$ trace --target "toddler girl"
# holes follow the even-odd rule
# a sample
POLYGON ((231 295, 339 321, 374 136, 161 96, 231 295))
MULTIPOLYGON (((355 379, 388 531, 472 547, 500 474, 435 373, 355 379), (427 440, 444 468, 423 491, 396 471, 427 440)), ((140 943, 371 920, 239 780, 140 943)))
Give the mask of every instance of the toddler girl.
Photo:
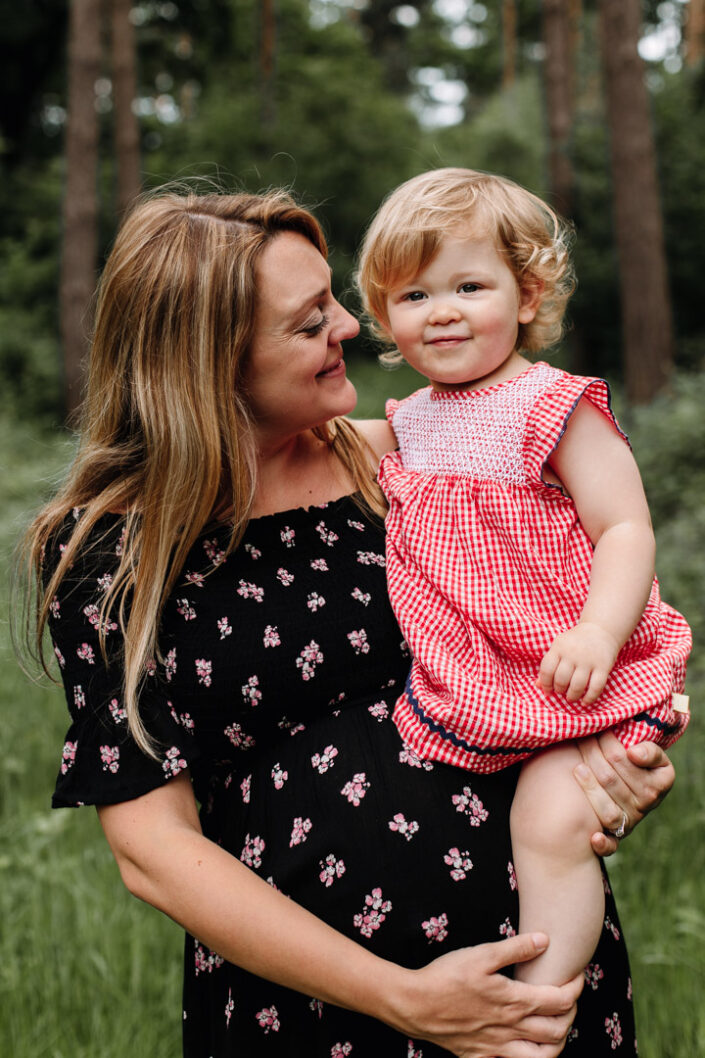
POLYGON ((591 959, 605 914, 601 868, 588 839, 600 827, 571 772, 581 758, 574 741, 611 728, 626 747, 647 739, 668 746, 684 731, 688 718, 683 686, 691 636, 683 616, 661 602, 653 571, 654 539, 640 477, 625 436, 611 412, 608 384, 524 359, 558 341, 573 280, 565 228, 545 202, 507 179, 463 169, 443 169, 418 176, 399 187, 383 204, 365 237, 358 276, 365 307, 383 338, 431 384, 404 400, 388 402, 387 413, 400 447, 383 459, 379 478, 389 502, 387 549, 389 594, 414 662, 393 716, 402 736, 421 756, 487 773, 524 759, 511 814, 514 860, 520 896, 520 930, 545 930, 552 942, 545 954, 516 971, 526 981, 560 983, 573 978, 591 959))

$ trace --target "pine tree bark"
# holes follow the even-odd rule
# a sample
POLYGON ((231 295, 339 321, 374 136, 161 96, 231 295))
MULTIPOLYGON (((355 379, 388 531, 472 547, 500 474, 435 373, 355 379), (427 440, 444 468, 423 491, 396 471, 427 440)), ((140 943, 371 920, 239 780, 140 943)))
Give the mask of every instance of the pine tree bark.
POLYGON ((599 0, 601 50, 604 70, 611 152, 616 240, 619 264, 624 355, 624 372, 627 395, 633 403, 647 403, 667 384, 673 365, 675 341, 664 245, 663 224, 657 177, 655 149, 643 63, 637 51, 641 25, 639 0, 599 0))
POLYGON ((556 209, 566 217, 574 216, 575 176, 571 153, 575 100, 576 27, 575 22, 574 0, 543 0, 543 35, 545 47, 544 76, 549 145, 549 180, 553 203, 556 209))
POLYGON ((694 68, 700 65, 705 57, 705 0, 689 0, 685 23, 685 62, 688 67, 694 68))
POLYGON ((65 405, 69 417, 80 404, 83 376, 83 362, 87 351, 90 326, 89 312, 96 278, 98 224, 97 177, 98 142, 98 117, 95 106, 95 83, 99 75, 101 50, 99 0, 71 0, 69 20, 68 67, 68 107, 65 148, 65 188, 63 206, 63 231, 60 286, 60 313, 64 363, 65 405))
POLYGON ((117 176, 116 197, 117 212, 120 216, 126 211, 141 191, 140 145, 138 120, 133 108, 137 90, 135 30, 130 18, 132 0, 112 0, 111 11, 111 38, 114 116, 114 140, 117 176))

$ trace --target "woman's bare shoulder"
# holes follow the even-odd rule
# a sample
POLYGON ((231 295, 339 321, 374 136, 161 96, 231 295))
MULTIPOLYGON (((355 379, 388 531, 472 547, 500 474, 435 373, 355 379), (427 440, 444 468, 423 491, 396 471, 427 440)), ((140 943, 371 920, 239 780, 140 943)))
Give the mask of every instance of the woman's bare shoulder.
POLYGON ((397 447, 397 442, 393 431, 387 421, 383 419, 371 419, 367 420, 354 420, 354 424, 376 454, 379 459, 387 452, 393 450, 397 447))

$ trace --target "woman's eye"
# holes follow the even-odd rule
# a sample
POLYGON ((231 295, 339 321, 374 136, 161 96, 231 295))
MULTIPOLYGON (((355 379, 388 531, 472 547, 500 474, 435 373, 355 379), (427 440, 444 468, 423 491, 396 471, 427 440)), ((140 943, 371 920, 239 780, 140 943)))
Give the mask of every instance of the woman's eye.
POLYGON ((328 324, 330 319, 327 315, 323 314, 320 320, 312 326, 303 328, 303 331, 307 336, 314 337, 321 333, 328 324))

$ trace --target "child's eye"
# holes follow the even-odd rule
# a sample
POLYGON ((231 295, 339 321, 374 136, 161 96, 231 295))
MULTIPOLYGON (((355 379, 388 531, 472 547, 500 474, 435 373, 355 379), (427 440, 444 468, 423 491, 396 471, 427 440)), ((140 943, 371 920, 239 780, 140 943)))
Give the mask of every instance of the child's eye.
POLYGON ((402 300, 406 301, 415 302, 422 300, 426 295, 421 291, 411 291, 403 296, 402 300))
POLYGON ((314 337, 321 333, 328 324, 329 322, 329 317, 325 314, 323 314, 320 320, 312 326, 302 328, 302 333, 306 334, 307 336, 314 337))
POLYGON ((464 293, 473 293, 481 288, 480 287, 479 284, 468 282, 463 284, 459 288, 459 292, 464 293))

